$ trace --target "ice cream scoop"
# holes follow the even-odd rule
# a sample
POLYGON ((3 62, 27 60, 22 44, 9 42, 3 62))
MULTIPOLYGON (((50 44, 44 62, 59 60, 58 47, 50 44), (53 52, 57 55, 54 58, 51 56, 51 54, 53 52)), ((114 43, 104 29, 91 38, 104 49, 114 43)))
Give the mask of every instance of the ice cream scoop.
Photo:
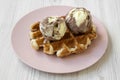
POLYGON ((75 34, 84 33, 88 32, 91 28, 91 27, 92 22, 90 12, 84 8, 75 8, 71 10, 70 10, 68 14, 66 16, 66 23, 70 30, 75 34))
POLYGON ((67 29, 66 25, 65 20, 63 17, 59 17, 53 16, 52 17, 48 17, 43 20, 40 24, 40 30, 43 35, 45 38, 45 39, 50 40, 60 40, 64 35, 67 29))

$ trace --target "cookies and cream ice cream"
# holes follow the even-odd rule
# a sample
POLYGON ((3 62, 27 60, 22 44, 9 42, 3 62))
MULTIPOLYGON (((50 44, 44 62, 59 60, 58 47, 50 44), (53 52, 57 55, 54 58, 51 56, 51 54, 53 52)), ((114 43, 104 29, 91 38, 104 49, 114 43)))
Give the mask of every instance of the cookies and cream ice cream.
POLYGON ((48 40, 60 40, 64 35, 67 29, 65 21, 63 17, 58 17, 54 16, 52 17, 48 17, 43 20, 40 24, 40 30, 44 37, 48 40))
POLYGON ((68 14, 66 16, 66 22, 70 30, 75 34, 83 33, 88 32, 91 28, 91 26, 90 26, 92 22, 90 12, 84 8, 75 8, 71 10, 70 10, 68 14))

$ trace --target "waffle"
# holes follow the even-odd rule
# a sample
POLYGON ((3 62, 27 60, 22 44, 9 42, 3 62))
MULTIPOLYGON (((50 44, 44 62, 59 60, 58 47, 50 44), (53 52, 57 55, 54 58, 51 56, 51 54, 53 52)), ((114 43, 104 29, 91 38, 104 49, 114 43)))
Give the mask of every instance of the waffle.
POLYGON ((44 53, 52 55, 54 54, 58 57, 63 57, 67 56, 71 54, 80 53, 86 50, 91 43, 91 41, 97 37, 96 32, 95 26, 93 25, 91 25, 92 27, 91 31, 87 33, 78 35, 73 35, 71 31, 70 32, 68 28, 64 36, 61 40, 55 41, 45 41, 44 36, 43 38, 42 34, 39 29, 39 23, 41 22, 37 22, 33 24, 32 24, 30 28, 30 42, 32 47, 36 50, 40 50, 40 48, 42 48, 44 53))

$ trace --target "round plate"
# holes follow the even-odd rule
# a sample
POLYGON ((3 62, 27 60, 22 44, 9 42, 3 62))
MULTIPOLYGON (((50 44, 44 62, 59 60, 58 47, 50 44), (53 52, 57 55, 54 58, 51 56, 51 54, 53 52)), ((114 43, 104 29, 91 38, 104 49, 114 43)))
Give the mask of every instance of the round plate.
POLYGON ((93 18, 93 23, 96 25, 97 29, 97 35, 98 35, 97 39, 93 40, 92 43, 84 53, 72 55, 63 58, 59 58, 57 57, 52 55, 48 55, 44 53, 41 51, 37 51, 32 48, 31 49, 30 42, 29 34, 30 30, 30 25, 34 23, 35 22, 40 21, 44 18, 48 16, 61 16, 66 15, 71 8, 73 8, 74 7, 64 6, 52 6, 50 7, 46 7, 35 10, 26 15, 21 19, 18 21, 13 30, 11 38, 12 40, 12 45, 14 50, 20 59, 26 64, 36 69, 47 72, 54 73, 69 73, 82 70, 92 65, 98 61, 103 55, 104 54, 107 47, 108 41, 107 34, 105 29, 103 25, 104 24, 101 24, 99 20, 94 17, 93 18))

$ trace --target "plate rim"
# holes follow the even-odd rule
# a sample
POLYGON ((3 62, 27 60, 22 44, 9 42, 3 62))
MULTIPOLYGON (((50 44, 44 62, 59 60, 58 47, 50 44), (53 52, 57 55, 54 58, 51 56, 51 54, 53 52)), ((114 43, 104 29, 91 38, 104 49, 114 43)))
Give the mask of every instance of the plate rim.
POLYGON ((11 42, 12 48, 14 52, 21 62, 30 67, 37 70, 48 73, 61 74, 72 73, 76 72, 81 71, 90 67, 98 62, 104 55, 108 47, 108 41, 109 43, 108 38, 108 34, 106 29, 103 23, 97 18, 93 15, 94 18, 98 20, 100 24, 104 27, 106 35, 107 35, 106 38, 107 43, 105 44, 107 44, 105 48, 104 52, 100 58, 99 56, 99 60, 98 58, 95 62, 84 68, 79 70, 78 69, 70 71, 62 72, 53 72, 45 70, 38 68, 33 65, 30 64, 20 56, 16 53, 18 53, 15 49, 13 45, 13 33, 16 27, 19 22, 20 21, 25 17, 32 13, 32 12, 39 11, 37 10, 51 7, 71 7, 71 8, 75 6, 66 6, 62 5, 64 6, 61 5, 59 6, 48 6, 39 8, 31 11, 26 14, 19 19, 14 26, 12 30, 11 37, 11 42))

